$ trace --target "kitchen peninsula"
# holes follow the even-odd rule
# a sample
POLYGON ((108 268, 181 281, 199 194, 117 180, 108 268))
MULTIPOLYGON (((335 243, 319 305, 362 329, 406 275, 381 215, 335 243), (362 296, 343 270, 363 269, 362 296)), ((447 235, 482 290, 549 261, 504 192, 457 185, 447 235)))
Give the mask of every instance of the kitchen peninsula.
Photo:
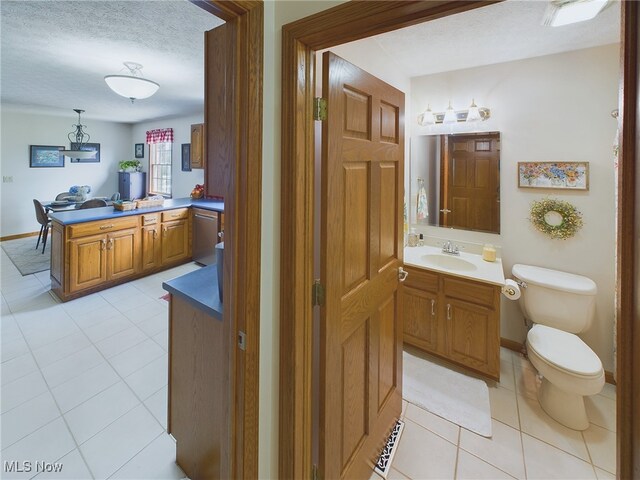
POLYGON ((213 211, 219 215, 224 212, 224 202, 201 199, 182 198, 167 200, 160 206, 118 212, 112 207, 107 207, 51 213, 51 289, 63 302, 163 270, 190 261, 192 256, 192 207, 213 211))

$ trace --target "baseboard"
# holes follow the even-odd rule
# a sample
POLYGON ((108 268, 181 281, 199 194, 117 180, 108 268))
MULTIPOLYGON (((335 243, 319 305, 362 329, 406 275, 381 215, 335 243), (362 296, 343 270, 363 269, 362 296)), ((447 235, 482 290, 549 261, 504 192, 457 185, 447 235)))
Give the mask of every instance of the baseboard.
POLYGON ((501 337, 500 342, 501 347, 503 347, 516 352, 521 353, 523 348, 523 344, 519 342, 501 337))
POLYGON ((13 240, 23 238, 40 235, 39 234, 39 232, 35 231, 37 232, 32 232, 20 234, 1 237, 0 238, 0 242, 5 241, 13 240))
MULTIPOLYGON (((501 337, 500 342, 501 347, 503 347, 516 352, 521 353, 524 346, 522 343, 501 337)), ((605 370, 605 382, 613 385, 617 385, 613 373, 605 370)))

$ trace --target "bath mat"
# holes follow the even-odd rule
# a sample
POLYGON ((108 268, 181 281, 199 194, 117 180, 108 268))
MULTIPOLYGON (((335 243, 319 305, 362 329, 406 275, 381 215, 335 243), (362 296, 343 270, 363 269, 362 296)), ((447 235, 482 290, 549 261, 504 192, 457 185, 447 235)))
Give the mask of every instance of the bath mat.
POLYGON ((486 437, 491 437, 492 433, 490 405, 488 387, 484 381, 454 371, 404 351, 403 356, 403 396, 405 400, 454 423, 466 429, 486 437))
POLYGON ((1 242, 0 245, 11 261, 23 276, 51 269, 50 268, 50 262, 51 252, 50 245, 51 237, 48 238, 44 254, 42 252, 42 242, 36 251, 37 235, 23 238, 1 242))

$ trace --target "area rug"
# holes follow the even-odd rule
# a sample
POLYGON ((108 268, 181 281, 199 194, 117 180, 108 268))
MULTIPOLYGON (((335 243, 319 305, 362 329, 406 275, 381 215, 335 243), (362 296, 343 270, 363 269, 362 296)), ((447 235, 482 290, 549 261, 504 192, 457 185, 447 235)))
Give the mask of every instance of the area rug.
POLYGON ((490 404, 488 388, 484 381, 454 371, 404 351, 403 356, 403 396, 405 400, 477 434, 487 437, 492 435, 490 404))
POLYGON ((37 236, 32 236, 13 240, 0 242, 0 246, 23 276, 51 269, 50 268, 50 259, 51 255, 50 242, 49 238, 43 255, 42 250, 42 242, 36 250, 37 236))

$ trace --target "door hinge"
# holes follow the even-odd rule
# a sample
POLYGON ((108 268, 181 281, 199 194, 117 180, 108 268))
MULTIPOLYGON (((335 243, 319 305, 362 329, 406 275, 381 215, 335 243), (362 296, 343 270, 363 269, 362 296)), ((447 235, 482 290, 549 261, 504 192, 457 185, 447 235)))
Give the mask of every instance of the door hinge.
POLYGON ((318 471, 318 466, 315 464, 313 464, 312 467, 312 480, 319 480, 318 471))
POLYGON ((241 331, 239 331, 238 334, 238 345, 241 350, 245 351, 246 349, 246 333, 241 331))
POLYGON ((315 279, 312 288, 312 306, 320 306, 324 304, 324 300, 325 294, 324 288, 319 279, 315 279))
POLYGON ((313 113, 314 117, 314 120, 321 121, 325 121, 327 118, 327 102, 324 98, 318 97, 314 97, 314 109, 313 113))

